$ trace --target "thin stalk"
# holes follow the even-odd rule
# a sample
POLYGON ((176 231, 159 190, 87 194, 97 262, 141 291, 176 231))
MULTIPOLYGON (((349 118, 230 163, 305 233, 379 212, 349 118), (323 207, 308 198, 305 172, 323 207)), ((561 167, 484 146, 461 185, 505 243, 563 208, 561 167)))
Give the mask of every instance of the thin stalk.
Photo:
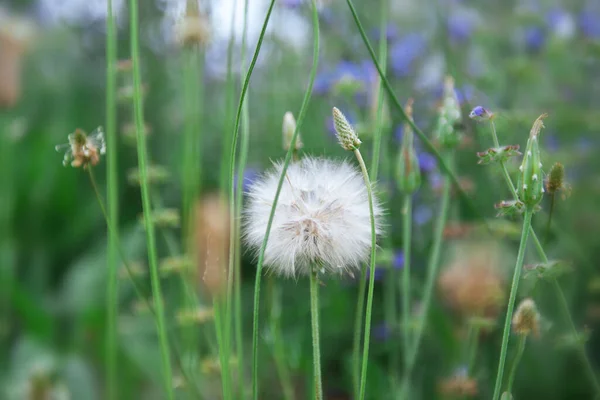
MULTIPOLYGON (((353 381, 355 397, 359 396, 360 352, 360 340, 362 333, 362 327, 365 297, 366 287, 366 270, 364 267, 361 272, 359 283, 357 305, 355 317, 353 344, 353 381)), ((385 98, 382 84, 380 79, 377 85, 377 118, 373 144, 373 148, 372 161, 370 170, 372 179, 377 180, 379 164, 379 158, 384 128, 384 102, 385 98)), ((386 26, 388 5, 386 0, 381 0, 380 22, 379 27, 380 31, 379 44, 379 57, 384 69, 386 68, 387 50, 386 26)))
MULTIPOLYGON (((231 342, 231 308, 235 308, 235 322, 236 350, 238 361, 238 380, 242 383, 240 386, 241 398, 245 399, 244 372, 241 297, 241 214, 243 195, 243 183, 249 148, 249 118, 248 99, 242 102, 241 131, 241 139, 239 156, 237 181, 231 195, 233 195, 231 205, 233 206, 234 218, 231 218, 229 263, 228 270, 228 284, 226 310, 226 324, 225 335, 228 347, 231 342)), ((245 0, 244 5, 244 13, 241 58, 240 73, 243 74, 245 69, 246 47, 248 19, 249 1, 245 0)))
POLYGON ((402 297, 403 299, 402 312, 404 347, 404 365, 405 371, 408 371, 410 362, 409 351, 411 342, 410 325, 410 273, 411 251, 412 216, 412 194, 408 194, 404 196, 403 221, 403 241, 404 263, 402 274, 402 297))
POLYGON ((521 239, 512 281, 504 326, 502 343, 498 369, 494 392, 492 400, 496 400, 499 398, 501 389, 510 333, 511 324, 518 287, 524 259, 526 246, 531 224, 532 215, 533 211, 529 206, 525 212, 523 225, 521 239))
POLYGON ((375 277, 376 261, 376 230, 372 190, 372 186, 365 163, 359 150, 357 148, 354 153, 360 166, 367 191, 369 203, 369 207, 371 230, 371 245, 370 268, 369 287, 367 297, 365 324, 363 353, 360 384, 359 399, 362 400, 365 398, 366 390, 366 383, 370 338, 372 309, 375 277))
POLYGON ((161 356, 162 370, 166 395, 168 399, 173 400, 172 377, 168 339, 164 318, 163 303, 158 270, 157 255, 154 227, 152 219, 152 211, 147 172, 147 154, 146 137, 144 133, 144 122, 141 85, 139 47, 138 0, 130 0, 131 55, 133 68, 134 97, 133 95, 137 143, 137 150, 141 189, 142 205, 145 224, 146 238, 154 304, 161 356))
POLYGON ((468 376, 471 376, 475 362, 477 352, 479 343, 480 328, 471 324, 469 331, 469 344, 467 364, 467 372, 468 376))
POLYGON ((313 371, 315 400, 323 400, 323 395, 321 375, 319 333, 319 313, 318 290, 319 290, 318 273, 316 269, 310 273, 310 293, 312 338, 313 356, 313 371))
MULTIPOLYGON (((408 387, 413 370, 415 365, 426 323, 433 295, 433 291, 437 277, 439 268, 442 243, 443 243, 443 233, 447 220, 450 201, 451 181, 449 177, 445 177, 444 182, 440 205, 440 212, 435 229, 432 248, 428 262, 427 275, 422 302, 422 310, 417 321, 414 337, 412 341, 412 346, 409 352, 409 357, 408 368, 404 371, 402 390, 404 394, 403 398, 409 396, 408 387)), ((447 157, 447 161, 451 166, 453 163, 453 158, 450 153, 447 157)))
MULTIPOLYGON (((597 378, 585 349, 585 345, 581 342, 578 346, 578 352, 582 362, 583 362, 586 367, 586 372, 595 389, 597 397, 600 397, 600 384, 597 378)), ((558 281, 554 278, 553 285, 556 294, 563 309, 563 312, 572 332, 572 334, 577 335, 578 333, 573 321, 566 299, 558 281)), ((530 233, 534 243, 537 252, 543 263, 548 263, 548 258, 539 239, 536 234, 532 226, 530 226, 530 233)), ((518 195, 503 162, 502 164, 505 180, 511 191, 515 199, 518 199, 518 195)), ((499 143, 494 122, 492 119, 491 123, 493 140, 496 147, 499 147, 499 143)))
POLYGON ((273 342, 273 350, 276 367, 279 377, 283 393, 283 398, 286 400, 294 400, 295 398, 294 391, 288 368, 286 359, 283 339, 281 333, 281 328, 280 324, 281 316, 281 290, 275 279, 269 279, 269 285, 271 296, 270 329, 273 342))
MULTIPOLYGON (((106 115, 107 155, 107 190, 109 219, 118 224, 118 164, 116 125, 116 80, 117 42, 112 0, 107 0, 106 35, 106 115)), ((108 261, 107 294, 107 323, 106 352, 107 396, 109 400, 118 399, 117 358, 117 339, 118 293, 118 258, 119 236, 117 230, 108 230, 108 252, 107 257, 108 261)))
MULTIPOLYGON (((277 204, 288 166, 291 160, 297 137, 305 116, 311 96, 318 65, 319 45, 319 35, 318 12, 316 0, 312 0, 313 44, 313 61, 309 77, 308 86, 298 116, 296 128, 292 137, 291 143, 283 163, 281 175, 278 184, 268 221, 264 239, 259 252, 255 283, 253 310, 253 325, 252 346, 253 354, 252 381, 253 399, 258 400, 258 330, 260 295, 260 288, 265 251, 277 204)), ((272 0, 269 7, 263 26, 259 43, 261 43, 270 17, 275 0, 272 0)), ((250 75, 248 73, 242 93, 242 97, 247 89, 247 84, 250 75)), ((260 46, 258 46, 251 66, 253 68, 260 46)))
POLYGON ((510 393, 512 392, 512 388, 516 374, 516 372, 524 351, 526 342, 526 335, 519 335, 517 347, 517 352, 514 358, 509 375, 506 392, 510 393))
POLYGON ((436 158, 441 169, 448 177, 454 186, 456 191, 464 202, 475 216, 482 217, 479 219, 484 220, 479 209, 473 203, 473 202, 461 187, 456 175, 429 138, 416 126, 413 120, 409 118, 399 100, 395 94, 391 85, 385 75, 385 72, 378 60, 358 16, 352 0, 346 0, 346 1, 361 37, 378 72, 382 82, 387 92, 393 106, 407 124, 412 128, 414 132, 420 139, 429 152, 436 158))

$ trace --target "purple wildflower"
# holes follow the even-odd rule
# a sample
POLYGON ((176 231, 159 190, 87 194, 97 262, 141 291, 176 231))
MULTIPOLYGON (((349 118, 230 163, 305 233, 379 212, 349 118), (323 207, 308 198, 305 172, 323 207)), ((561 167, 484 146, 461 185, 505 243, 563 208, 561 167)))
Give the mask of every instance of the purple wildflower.
POLYGON ((398 250, 394 252, 394 255, 392 264, 393 268, 398 269, 399 269, 403 268, 405 260, 403 251, 398 250))
POLYGON ((469 115, 469 118, 479 121, 489 120, 492 116, 493 114, 490 112, 485 108, 481 106, 475 106, 477 107, 473 108, 469 115))
POLYGON ((549 28, 557 37, 566 39, 570 38, 574 35, 576 27, 574 19, 572 15, 562 8, 557 7, 550 10, 546 16, 546 21, 549 28))
POLYGON ((398 77, 407 77, 411 72, 417 59, 423 55, 425 51, 426 43, 425 37, 417 33, 412 33, 405 36, 394 44, 392 46, 390 50, 390 64, 392 72, 398 77))
POLYGON ((537 52, 541 50, 545 43, 546 39, 545 32, 541 27, 537 26, 530 26, 526 28, 523 34, 524 43, 526 50, 530 52, 537 52))
POLYGON ((413 220, 415 224, 420 226, 425 224, 430 221, 433 216, 433 212, 430 206, 421 205, 416 207, 413 213, 413 220))
POLYGON ((419 152, 418 157, 419 167, 422 172, 429 173, 433 171, 437 168, 437 160, 434 156, 429 153, 425 152, 419 152))
POLYGON ((392 335, 393 334, 393 330, 389 325, 384 322, 382 322, 372 327, 371 332, 375 340, 380 341, 385 341, 389 339, 392 335))
POLYGON ((448 17, 447 22, 447 31, 449 36, 453 41, 458 42, 464 42, 469 39, 473 32, 474 28, 474 21, 468 13, 462 12, 454 12, 448 17))

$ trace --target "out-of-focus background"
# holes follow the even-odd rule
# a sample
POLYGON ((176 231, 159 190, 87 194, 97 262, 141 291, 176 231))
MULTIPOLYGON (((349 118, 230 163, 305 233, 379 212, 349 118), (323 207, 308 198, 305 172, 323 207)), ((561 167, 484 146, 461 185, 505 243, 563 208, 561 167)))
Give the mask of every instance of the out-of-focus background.
MULTIPOLYGON (((514 382, 514 399, 592 399, 594 392, 577 351, 577 341, 586 340, 585 348, 597 375, 600 370, 600 270, 599 146, 600 114, 600 2, 592 0, 484 1, 452 0, 390 0, 386 29, 388 75, 401 102, 414 98, 414 122, 431 136, 446 74, 453 75, 463 111, 465 139, 456 152, 458 174, 478 213, 453 196, 433 303, 411 387, 412 399, 492 397, 506 304, 520 233, 520 220, 495 218, 494 204, 511 196, 497 167, 477 165, 476 153, 493 146, 489 124, 467 119, 470 109, 480 104, 493 113, 501 144, 525 144, 533 121, 542 113, 548 113, 541 139, 544 170, 557 162, 564 164, 567 184, 555 197, 550 230, 547 226, 551 200, 547 195, 533 221, 551 259, 567 261, 569 273, 559 276, 579 336, 573 335, 547 280, 526 275, 519 296, 534 298, 541 314, 540 335, 529 339, 514 382), (469 322, 472 317, 484 318, 473 365, 469 366, 469 322), (486 221, 492 228, 492 236, 481 226, 486 221)), ((0 399, 105 399, 105 353, 107 273, 107 227, 86 170, 62 166, 63 154, 55 151, 77 127, 89 133, 105 123, 105 31, 106 1, 97 0, 8 0, 0 3, 0 399)), ((192 230, 203 230, 211 217, 228 226, 218 197, 234 118, 228 107, 227 52, 233 31, 232 62, 236 106, 239 98, 243 0, 199 0, 203 24, 198 39, 200 61, 193 70, 200 81, 199 103, 188 112, 186 50, 177 27, 187 8, 184 0, 146 0, 140 2, 141 63, 149 153, 153 169, 152 206, 163 211, 157 234, 167 325, 173 337, 194 338, 180 358, 194 368, 202 398, 220 399, 220 372, 210 311, 210 288, 201 270, 184 274, 179 271, 189 235, 180 225, 185 126, 188 115, 197 115, 200 131, 197 179, 200 216, 192 230), (182 287, 196 292, 206 314, 182 315, 182 287)), ((340 108, 358 128, 369 165, 375 120, 377 73, 344 1, 321 1, 319 7, 321 47, 315 88, 301 132, 303 153, 338 158, 349 157, 335 142, 330 107, 340 108)), ((279 0, 276 4, 249 89, 249 149, 246 184, 284 155, 281 133, 284 112, 298 113, 309 75, 313 43, 309 1, 279 0)), ((260 341, 260 399, 283 399, 281 367, 288 371, 288 397, 307 399, 311 363, 308 285, 304 280, 283 280, 269 275, 264 281, 260 341), (282 307, 273 311, 273 296, 282 307)), ((128 10, 125 0, 114 1, 118 32, 118 192, 120 242, 145 288, 149 288, 140 192, 136 180, 137 161, 132 119, 128 10)), ((385 319, 385 282, 398 280, 403 267, 401 194, 396 191, 393 170, 381 167, 379 182, 387 211, 387 238, 380 243, 380 268, 377 273, 367 399, 390 399, 390 359, 401 346, 400 328, 385 319)), ((158 343, 151 315, 136 296, 124 270, 120 274, 118 333, 118 399, 162 399, 158 343)), ((352 399, 351 358, 357 281, 329 279, 321 289, 321 345, 325 398, 352 399)), ((418 316, 442 178, 435 158, 417 141, 423 185, 414 197, 412 281, 414 312, 418 316)), ((249 378, 255 257, 243 248, 242 285, 246 383, 249 378)), ((402 117, 390 108, 382 165, 394 165, 402 136, 402 117)), ((355 1, 358 13, 376 49, 380 39, 379 1, 355 1)), ((254 51, 268 1, 250 0, 246 65, 254 51)), ((101 196, 106 197, 105 157, 94 169, 101 196)), ((174 366, 177 398, 195 398, 174 366)), ((528 246, 526 265, 539 262, 532 246, 528 246)), ((515 180, 519 165, 516 159, 508 165, 515 180)))

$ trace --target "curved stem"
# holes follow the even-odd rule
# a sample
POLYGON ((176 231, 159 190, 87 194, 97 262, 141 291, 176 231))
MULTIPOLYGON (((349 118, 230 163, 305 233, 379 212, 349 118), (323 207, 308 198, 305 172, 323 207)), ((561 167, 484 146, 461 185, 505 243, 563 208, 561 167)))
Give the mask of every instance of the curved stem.
MULTIPOLYGON (((443 239, 443 233, 447 220, 450 201, 451 184, 450 179, 446 176, 444 183, 440 206, 440 214, 435 229, 432 248, 428 262, 428 269, 422 302, 422 310, 417 321, 415 333, 408 359, 408 366, 404 373, 402 389, 404 396, 401 398, 409 398, 408 394, 411 375, 415 365, 426 323, 431 302, 433 296, 433 292, 439 269, 441 250, 443 239)), ((453 165, 453 158, 450 153, 447 157, 447 161, 449 165, 453 165)))
MULTIPOLYGON (((308 86, 298 116, 296 128, 292 137, 289 149, 284 160, 280 177, 267 224, 265 235, 259 252, 255 282, 253 312, 253 323, 252 346, 253 353, 252 372, 252 383, 253 399, 258 400, 258 328, 260 296, 260 289, 265 252, 279 197, 289 163, 290 163, 299 131, 304 120, 312 93, 313 86, 317 70, 319 49, 319 33, 318 12, 316 0, 312 0, 312 16, 314 41, 313 54, 313 61, 309 77, 308 86)), ((269 7, 263 26, 258 46, 251 64, 251 69, 255 63, 259 50, 275 1, 276 0, 272 0, 269 7)), ((247 87, 246 81, 242 93, 242 99, 247 87)), ((248 73, 246 80, 247 82, 250 76, 248 73)), ((237 122, 235 132, 239 124, 237 122)))
POLYGON ((530 231, 533 210, 529 206, 525 212, 525 213, 520 244, 513 276, 503 331, 503 335, 499 363, 494 392, 492 400, 496 400, 499 398, 507 352, 512 318, 516 298, 524 259, 528 236, 530 231))
POLYGON ((404 197, 403 220, 403 240, 404 262, 404 266, 402 274, 402 291, 403 301, 402 316, 403 324, 404 346, 404 364, 405 370, 409 370, 409 358, 410 340, 411 336, 410 331, 410 273, 411 251, 412 211, 412 196, 408 194, 404 197))
MULTIPOLYGON (((112 0, 107 0, 106 35, 106 118, 107 152, 107 186, 108 208, 111 220, 117 223, 118 219, 118 163, 116 124, 116 82, 117 42, 112 0)), ((118 258, 119 236, 118 231, 110 229, 108 233, 108 253, 107 318, 106 357, 107 379, 107 396, 109 400, 118 399, 117 358, 117 327, 118 305, 118 258)), ((91 166, 87 168, 91 170, 91 166)))
POLYGON ((312 340, 313 354, 313 368, 314 386, 315 400, 322 400, 323 398, 322 382, 321 377, 319 328, 319 313, 318 290, 319 289, 318 274, 316 269, 310 273, 310 293, 311 315, 312 340))
POLYGON ((369 177, 368 172, 360 151, 357 148, 354 153, 359 163, 363 176, 368 196, 370 218, 371 230, 371 247, 370 268, 369 287, 367 297, 363 353, 360 384, 359 399, 362 400, 365 398, 366 388, 366 383, 368 360, 370 339, 371 321, 375 277, 376 261, 376 230, 374 210, 372 190, 372 186, 369 177))
POLYGON ((173 399, 172 377, 169 348, 163 310, 163 303, 158 270, 157 255, 154 227, 152 217, 152 211, 147 173, 147 156, 146 137, 144 133, 144 123, 140 71, 138 23, 138 0, 130 0, 131 55, 133 67, 134 99, 134 108, 140 181, 143 213, 145 224, 146 238, 153 296, 162 365, 162 370, 166 395, 168 399, 173 399))
POLYGON ((517 347, 517 352, 514 358, 509 375, 506 392, 510 393, 512 392, 512 388, 516 374, 517 369, 525 348, 526 340, 526 335, 519 335, 519 339, 517 347))

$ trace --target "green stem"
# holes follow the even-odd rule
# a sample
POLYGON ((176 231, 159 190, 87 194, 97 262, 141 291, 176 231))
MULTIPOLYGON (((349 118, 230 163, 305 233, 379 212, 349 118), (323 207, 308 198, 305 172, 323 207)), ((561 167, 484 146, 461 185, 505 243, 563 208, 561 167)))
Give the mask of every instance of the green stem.
POLYGON ((275 279, 269 279, 269 285, 271 296, 270 329, 273 341, 273 350, 276 367, 281 383, 283 394, 283 398, 286 400, 294 400, 295 398, 294 392, 286 360, 284 344, 281 332, 280 320, 281 318, 281 290, 275 279))
POLYGON ((512 388, 516 374, 516 372, 524 351, 526 342, 526 335, 519 335, 519 338, 517 346, 517 352, 514 358, 509 375, 506 392, 510 393, 512 392, 512 388))
POLYGON ((353 369, 353 379, 354 397, 358 398, 360 394, 360 347, 362 332, 362 328, 364 308, 366 288, 366 281, 367 269, 365 265, 361 270, 359 281, 357 305, 354 324, 353 347, 353 359, 352 363, 353 369))
POLYGON ((168 399, 173 399, 172 380, 169 347, 164 319, 163 304, 158 267, 154 227, 152 219, 152 211, 147 173, 147 154, 146 137, 144 133, 144 122, 141 85, 139 47, 138 0, 130 0, 131 55, 133 67, 134 99, 134 107, 137 142, 137 149, 141 189, 142 205, 145 224, 146 238, 154 304, 161 356, 162 368, 165 390, 168 399))
MULTIPOLYGON (((440 261, 441 249, 443 241, 443 233, 447 220, 450 201, 451 184, 450 177, 445 177, 440 206, 440 214, 435 229, 432 248, 428 262, 428 269, 422 302, 422 310, 417 321, 414 338, 412 342, 412 347, 409 353, 408 367, 404 373, 402 389, 404 394, 403 398, 407 398, 409 389, 410 378, 415 365, 426 323, 433 294, 435 283, 437 278, 440 261)), ((449 165, 453 165, 453 158, 451 154, 447 155, 449 165)))
MULTIPOLYGON (((255 282, 253 310, 253 324, 252 347, 253 356, 252 371, 252 383, 253 399, 258 400, 258 328, 260 296, 260 288, 265 251, 274 217, 277 204, 288 166, 291 160, 298 134, 307 111, 317 70, 319 50, 319 35, 318 10, 316 0, 312 0, 313 42, 314 40, 313 55, 313 61, 309 77, 308 86, 298 116, 296 128, 292 137, 291 143, 283 163, 282 170, 268 220, 264 239, 259 252, 255 282)), ((257 59, 258 53, 275 1, 276 0, 272 0, 267 13, 255 55, 250 67, 252 68, 257 59)), ((247 81, 242 91, 242 98, 247 88, 247 81)), ((249 73, 246 80, 249 80, 249 73)))
POLYGON ((468 376, 471 376, 475 362, 477 352, 479 343, 479 338, 480 330, 479 326, 474 326, 472 323, 469 329, 469 345, 467 366, 467 370, 468 376))
POLYGON ((533 211, 529 206, 525 212, 525 213, 520 244, 513 276, 505 320, 503 334, 501 350, 495 387, 492 400, 496 400, 499 398, 507 353, 512 317, 520 279, 524 259, 528 236, 530 231, 532 215, 533 211))
POLYGON ((376 228, 374 210, 372 188, 367 169, 361 154, 359 150, 355 148, 354 153, 360 166, 367 191, 368 196, 371 231, 371 246, 369 286, 367 297, 366 313, 364 335, 364 341, 361 373, 359 399, 362 400, 365 398, 366 390, 366 382, 370 340, 371 320, 375 277, 376 261, 376 228))
POLYGON ((410 327, 410 273, 411 251, 412 211, 412 194, 407 194, 404 199, 403 218, 403 239, 404 265, 402 273, 402 296, 403 300, 402 313, 404 345, 404 365, 406 372, 409 368, 409 352, 411 340, 410 327))
POLYGON ((313 358, 314 391, 316 400, 322 400, 323 396, 321 375, 319 333, 319 306, 318 297, 319 283, 317 273, 318 275, 317 269, 314 269, 310 274, 310 288, 311 320, 312 336, 313 358))
MULTIPOLYGON (((118 162, 116 124, 116 82, 117 42, 112 0, 107 0, 106 37, 106 118, 107 152, 107 190, 109 219, 118 224, 118 162)), ((107 313, 106 361, 107 375, 107 396, 109 400, 118 399, 117 358, 117 327, 118 305, 118 258, 119 236, 117 230, 109 230, 108 237, 108 256, 107 313)))
MULTIPOLYGON (((241 123, 241 138, 237 176, 237 181, 231 194, 231 205, 235 218, 231 218, 228 278, 226 313, 226 339, 228 347, 231 342, 231 308, 235 307, 235 323, 236 349, 238 360, 238 378, 240 382, 241 399, 245 398, 244 372, 241 300, 241 214, 243 195, 243 183, 249 148, 249 119, 248 98, 241 103, 242 108, 241 123), (235 302, 235 306, 231 303, 235 302)), ((240 72, 244 74, 245 66, 247 33, 248 19, 248 0, 244 1, 244 13, 240 72)))
POLYGON ((385 75, 385 71, 380 64, 370 43, 353 4, 352 0, 346 0, 348 6, 350 10, 361 37, 378 72, 382 82, 394 107, 406 123, 410 126, 420 139, 429 152, 436 158, 441 169, 451 181, 454 186, 456 191, 473 214, 483 220, 484 219, 480 211, 466 193, 461 187, 457 177, 454 173, 451 168, 431 141, 415 124, 413 120, 409 118, 394 92, 392 87, 385 75))
MULTIPOLYGON (((600 397, 600 383, 599 383, 588 356, 585 350, 585 345, 582 343, 578 345, 578 352, 582 362, 583 362, 586 367, 586 371, 593 385, 598 397, 600 397)), ((561 287, 557 280, 555 278, 553 284, 557 296, 561 305, 563 312, 573 334, 578 336, 578 333, 573 321, 568 305, 561 287)), ((539 239, 534 231, 532 226, 530 226, 530 233, 534 243, 537 252, 543 263, 548 263, 548 258, 539 239)), ((503 162, 501 164, 504 174, 505 180, 510 189, 515 199, 518 199, 518 195, 506 168, 503 162)), ((492 136, 496 147, 499 147, 498 139, 494 122, 491 120, 492 132, 492 136)))

